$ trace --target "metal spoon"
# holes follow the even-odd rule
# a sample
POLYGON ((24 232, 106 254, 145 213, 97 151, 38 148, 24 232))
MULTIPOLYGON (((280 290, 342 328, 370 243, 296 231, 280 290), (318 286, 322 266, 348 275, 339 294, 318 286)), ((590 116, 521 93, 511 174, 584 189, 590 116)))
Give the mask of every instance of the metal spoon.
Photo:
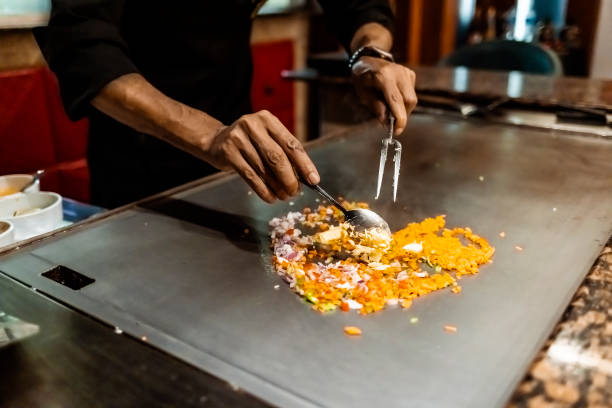
POLYGON ((386 221, 376 213, 367 209, 361 209, 347 210, 336 200, 322 188, 318 185, 311 185, 307 183, 304 183, 331 203, 343 213, 345 217, 345 221, 354 227, 358 231, 374 228, 378 228, 390 235, 392 234, 386 221))
POLYGON ((36 183, 40 178, 45 171, 46 170, 39 170, 34 174, 33 175, 32 180, 25 185, 25 186, 21 188, 20 192, 23 192, 28 188, 36 183))

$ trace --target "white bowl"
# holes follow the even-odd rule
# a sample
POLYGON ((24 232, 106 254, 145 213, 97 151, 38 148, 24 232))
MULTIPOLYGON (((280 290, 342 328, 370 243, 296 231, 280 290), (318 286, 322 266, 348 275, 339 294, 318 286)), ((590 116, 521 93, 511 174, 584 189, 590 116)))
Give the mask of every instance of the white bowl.
POLYGON ((0 220, 9 221, 14 225, 15 230, 14 237, 15 241, 26 239, 31 237, 49 232, 60 227, 63 219, 62 208, 62 199, 60 195, 52 192, 30 192, 26 193, 17 193, 0 199, 0 220), (15 215, 15 213, 24 211, 37 208, 37 210, 19 215, 15 215))
POLYGON ((0 221, 0 247, 6 246, 14 242, 14 227, 11 222, 5 221, 0 221))
MULTIPOLYGON (((28 183, 32 180, 33 176, 28 174, 14 174, 10 175, 0 176, 0 198, 17 193, 28 183)), ((39 192, 39 181, 28 188, 27 192, 39 192)))

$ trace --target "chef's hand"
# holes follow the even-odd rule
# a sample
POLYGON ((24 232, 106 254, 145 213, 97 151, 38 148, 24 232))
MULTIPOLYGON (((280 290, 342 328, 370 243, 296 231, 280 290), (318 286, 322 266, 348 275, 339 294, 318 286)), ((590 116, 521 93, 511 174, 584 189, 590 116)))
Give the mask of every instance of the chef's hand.
POLYGON ((372 109, 379 121, 386 126, 388 122, 388 107, 395 117, 395 135, 401 134, 407 125, 408 117, 417 104, 417 99, 415 91, 415 73, 406 67, 379 58, 363 56, 353 65, 352 74, 358 95, 363 103, 372 109))
POLYGON ((296 194, 301 190, 297 174, 303 179, 314 185, 319 183, 320 178, 315 166, 305 151, 299 140, 295 138, 275 116, 265 109, 258 112, 242 116, 229 126, 221 127, 203 147, 207 161, 216 167, 225 170, 235 170, 262 199, 270 203, 278 198, 284 200, 296 194))
POLYGON ((243 116, 227 127, 206 113, 169 98, 154 87, 141 74, 126 74, 108 83, 92 101, 92 105, 112 118, 143 133, 150 134, 224 170, 236 170, 239 174, 262 199, 271 203, 277 198, 286 199, 298 192, 300 187, 296 173, 304 180, 314 184, 319 184, 319 174, 301 144, 282 124, 275 116, 266 110, 243 116))

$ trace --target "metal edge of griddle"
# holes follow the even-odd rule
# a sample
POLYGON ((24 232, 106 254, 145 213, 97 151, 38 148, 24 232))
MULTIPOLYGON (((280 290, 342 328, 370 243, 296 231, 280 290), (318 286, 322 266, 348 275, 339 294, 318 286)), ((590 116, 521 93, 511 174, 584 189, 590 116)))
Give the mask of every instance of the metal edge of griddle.
POLYGON ((538 131, 557 132, 564 134, 568 136, 592 138, 606 140, 612 140, 612 135, 603 135, 594 131, 590 131, 586 129, 573 130, 557 128, 543 125, 538 125, 526 123, 519 123, 511 122, 507 120, 490 116, 486 118, 478 117, 466 117, 457 112, 453 112, 438 108, 424 107, 417 106, 413 112, 413 114, 421 114, 445 117, 459 121, 467 121, 473 123, 488 123, 511 127, 521 128, 538 131))
POLYGON ((229 386, 234 392, 242 392, 272 407, 278 406, 283 407, 287 406, 303 408, 316 408, 321 407, 306 396, 289 390, 252 372, 246 368, 235 365, 216 355, 209 350, 200 350, 188 343, 177 339, 159 329, 144 323, 122 309, 109 308, 102 303, 81 295, 79 308, 72 304, 69 299, 62 299, 0 270, 0 278, 7 278, 12 281, 46 299, 106 326, 110 330, 120 330, 120 335, 127 335, 147 347, 151 347, 167 356, 184 363, 221 381, 229 386), (103 309, 107 312, 104 318, 87 311, 94 311, 103 309), (176 346, 184 350, 182 357, 176 351, 176 346), (234 381, 230 381, 225 377, 233 377, 234 381))
MULTIPOLYGON (((32 291, 37 296, 41 297, 57 306, 76 313, 81 316, 94 321, 110 330, 116 330, 119 328, 101 318, 87 312, 43 290, 38 289, 27 283, 0 270, 0 279, 5 279, 9 280, 23 289, 32 291)), ((124 335, 135 341, 139 342, 141 346, 147 347, 155 350, 168 358, 185 364, 195 369, 199 372, 203 372, 206 374, 227 385, 231 392, 242 393, 271 407, 275 407, 269 402, 264 400, 252 393, 242 389, 209 371, 201 368, 189 361, 178 357, 162 348, 143 340, 135 335, 121 330, 116 334, 124 335)), ((156 331, 154 328, 150 330, 156 331)))

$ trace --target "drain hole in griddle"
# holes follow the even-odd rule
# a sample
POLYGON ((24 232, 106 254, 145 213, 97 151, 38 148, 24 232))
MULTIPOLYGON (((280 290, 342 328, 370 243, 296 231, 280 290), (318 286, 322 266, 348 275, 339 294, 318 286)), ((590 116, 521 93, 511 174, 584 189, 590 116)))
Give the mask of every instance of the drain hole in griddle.
POLYGON ((74 290, 78 290, 95 282, 95 279, 90 278, 82 274, 62 265, 59 265, 41 274, 45 277, 70 288, 74 290))

